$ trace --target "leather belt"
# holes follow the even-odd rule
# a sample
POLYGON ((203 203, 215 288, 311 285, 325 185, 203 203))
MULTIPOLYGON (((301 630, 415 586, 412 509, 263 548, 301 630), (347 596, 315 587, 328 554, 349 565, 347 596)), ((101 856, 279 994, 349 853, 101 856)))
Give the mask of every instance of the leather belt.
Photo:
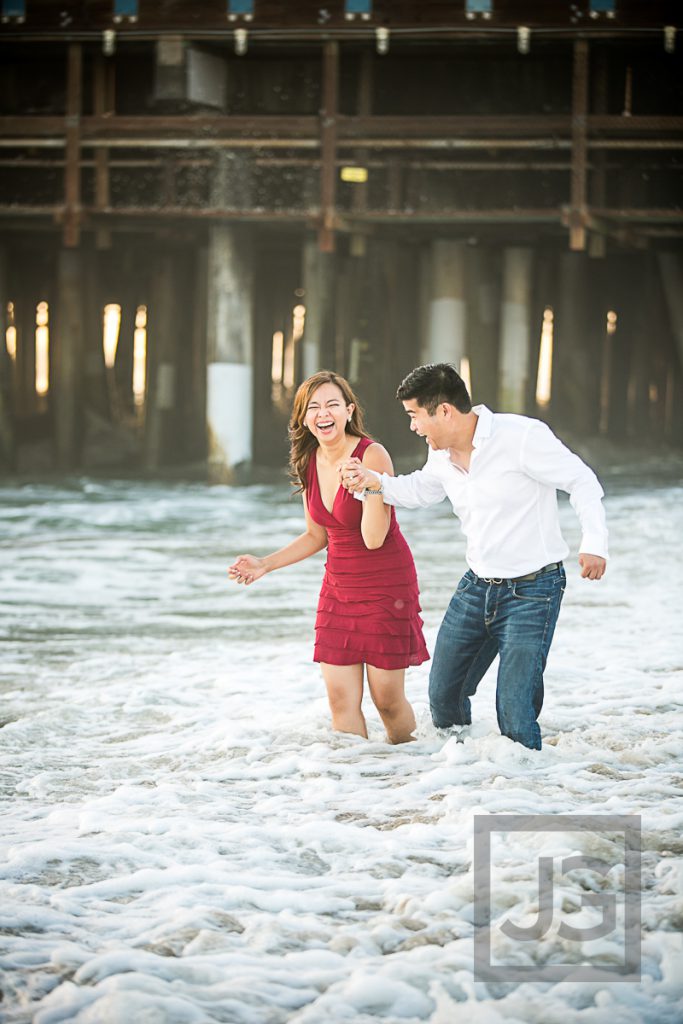
POLYGON ((480 577, 484 582, 496 584, 504 584, 531 581, 535 580, 538 576, 554 570, 562 568, 562 561, 548 564, 538 570, 516 578, 492 578, 480 577))

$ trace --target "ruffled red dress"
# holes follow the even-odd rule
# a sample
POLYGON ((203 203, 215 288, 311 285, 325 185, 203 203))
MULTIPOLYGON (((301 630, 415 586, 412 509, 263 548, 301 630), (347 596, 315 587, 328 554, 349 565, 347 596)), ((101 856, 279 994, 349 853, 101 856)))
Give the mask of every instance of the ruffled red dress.
MULTIPOLYGON (((314 661, 336 665, 367 664, 383 669, 393 670, 421 664, 429 658, 423 635, 416 572, 411 552, 400 530, 393 507, 389 531, 383 545, 374 551, 365 547, 360 529, 363 504, 341 486, 336 493, 332 512, 328 511, 321 500, 315 454, 309 462, 306 490, 309 513, 315 522, 325 528, 328 538, 327 561, 317 610, 314 661)), ((360 459, 373 440, 362 437, 352 454, 360 459)))

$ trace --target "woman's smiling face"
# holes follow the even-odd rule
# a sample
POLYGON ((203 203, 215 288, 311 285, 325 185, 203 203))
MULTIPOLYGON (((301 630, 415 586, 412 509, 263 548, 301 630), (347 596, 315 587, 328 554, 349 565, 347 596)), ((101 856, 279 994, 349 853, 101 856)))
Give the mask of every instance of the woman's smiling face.
POLYGON ((353 404, 346 405, 341 389, 335 384, 331 383, 323 383, 312 395, 307 408, 305 418, 305 424, 321 444, 339 440, 346 431, 346 427, 354 408, 353 404))

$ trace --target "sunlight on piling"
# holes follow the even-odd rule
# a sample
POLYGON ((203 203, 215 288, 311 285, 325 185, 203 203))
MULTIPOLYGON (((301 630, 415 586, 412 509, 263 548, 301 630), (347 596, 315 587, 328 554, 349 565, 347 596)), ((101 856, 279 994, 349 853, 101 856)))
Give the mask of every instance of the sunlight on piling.
POLYGON ((272 354, 271 377, 273 384, 281 384, 283 377, 283 363, 284 335, 282 331, 274 331, 272 338, 272 354))
POLYGON ((135 407, 144 406, 146 386, 147 323, 147 307, 143 305, 137 307, 135 323, 133 354, 133 378, 132 383, 135 407))
POLYGON ((305 315, 305 307, 299 303, 292 311, 292 330, 284 349, 283 370, 283 384, 285 388, 290 389, 294 387, 296 375, 296 361, 297 346, 304 333, 305 315))
POLYGON ((103 322, 103 348, 105 365, 108 369, 112 369, 115 364, 119 337, 121 318, 121 306, 117 304, 108 304, 104 307, 103 322))
POLYGON ((539 406, 547 406, 550 402, 552 390, 553 335, 554 321, 554 314, 551 307, 546 307, 543 315, 536 389, 536 401, 539 406))
POLYGON ((46 395, 49 390, 49 331, 48 322, 49 318, 48 305, 47 301, 41 301, 38 305, 36 311, 35 354, 35 391, 40 396, 46 395))
POLYGON ((466 387, 469 394, 472 395, 471 369, 469 357, 461 357, 459 373, 466 387))
POLYGON ((304 331, 306 310, 304 305, 299 304, 293 308, 293 338, 294 342, 298 342, 303 335, 304 331))
POLYGON ((606 315, 605 332, 603 339, 601 376, 600 383, 600 405, 599 432, 606 435, 609 430, 612 383, 612 374, 614 354, 613 349, 614 336, 617 330, 618 314, 611 309, 606 315))
POLYGON ((9 356, 12 361, 16 361, 17 343, 17 335, 16 328, 14 324, 14 320, 15 310, 14 303, 10 301, 7 305, 7 316, 8 324, 5 335, 6 347, 9 356))

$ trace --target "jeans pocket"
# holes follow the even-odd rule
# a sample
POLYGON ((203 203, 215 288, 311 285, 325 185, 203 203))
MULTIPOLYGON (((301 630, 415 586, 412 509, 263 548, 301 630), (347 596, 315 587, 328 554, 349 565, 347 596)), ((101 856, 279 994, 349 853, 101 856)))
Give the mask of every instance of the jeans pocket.
POLYGON ((549 604, 552 598, 555 588, 537 580, 536 581, 520 582, 513 583, 512 588, 512 594, 514 598, 520 601, 529 602, 540 604, 549 604))
POLYGON ((458 584, 456 591, 456 595, 460 595, 466 593, 474 584, 474 580, 470 576, 466 575, 461 578, 458 584))

